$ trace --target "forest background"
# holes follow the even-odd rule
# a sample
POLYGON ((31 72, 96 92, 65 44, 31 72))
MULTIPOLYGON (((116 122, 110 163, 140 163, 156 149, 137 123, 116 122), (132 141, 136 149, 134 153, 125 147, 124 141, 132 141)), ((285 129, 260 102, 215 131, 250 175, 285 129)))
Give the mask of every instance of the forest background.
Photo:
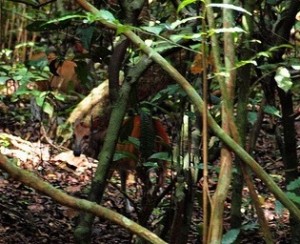
POLYGON ((298 54, 300 1, 198 1, 194 0, 174 1, 110 1, 0 0, 1 40, 0 80, 1 88, 1 206, 1 237, 5 243, 35 242, 88 243, 137 242, 166 243, 300 243, 300 225, 298 164, 299 160, 299 59, 298 54), (96 117, 101 121, 101 128, 106 134, 97 149, 101 149, 96 161, 73 157, 72 149, 74 125, 78 119, 90 121, 96 117), (122 162, 132 157, 139 161, 136 167, 137 182, 128 194, 120 189, 119 176, 116 172, 109 181, 109 173, 116 161, 122 162), (164 185, 150 194, 143 172, 156 171, 158 175, 163 162, 169 162, 164 185), (164 137, 153 128, 152 118, 158 118, 167 130, 171 142, 166 151, 153 152, 156 136, 164 137), (134 119, 130 128, 123 126, 124 117, 129 118, 134 115, 139 116, 142 134, 136 138, 132 134, 135 128, 134 119), (127 143, 134 145, 120 153, 114 153, 124 130, 129 136, 127 143), (123 212, 124 198, 128 198, 135 210, 130 213, 123 212), (56 79, 63 84, 68 84, 64 90, 56 79))

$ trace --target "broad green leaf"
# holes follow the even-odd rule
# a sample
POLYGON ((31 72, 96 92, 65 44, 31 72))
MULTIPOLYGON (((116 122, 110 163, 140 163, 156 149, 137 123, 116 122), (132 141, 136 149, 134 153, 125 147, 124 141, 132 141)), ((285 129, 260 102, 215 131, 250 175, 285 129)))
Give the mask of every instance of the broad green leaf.
POLYGON ((140 140, 138 138, 129 136, 128 139, 129 142, 135 145, 135 147, 138 147, 136 148, 140 147, 140 140))
POLYGON ((298 21, 297 21, 294 26, 295 30, 298 31, 299 31, 300 27, 300 22, 298 21))
POLYGON ((166 152, 157 152, 150 156, 150 159, 154 159, 167 161, 171 161, 171 157, 170 153, 166 152))
POLYGON ((4 147, 8 147, 11 143, 9 139, 6 134, 4 134, 0 133, 0 145, 4 147))
POLYGON ((300 188, 300 178, 297 179, 291 182, 287 185, 287 189, 288 191, 292 191, 300 188))
POLYGON ((231 4, 225 4, 219 3, 221 4, 216 3, 212 3, 206 6, 213 7, 223 8, 230 9, 241 12, 245 13, 249 15, 253 15, 250 12, 245 9, 241 7, 236 6, 231 4))
POLYGON ((52 92, 52 93, 57 100, 61 101, 65 101, 66 99, 66 95, 59 92, 52 92))
POLYGON ((275 52, 279 50, 280 49, 284 48, 284 49, 288 48, 292 49, 293 47, 292 45, 288 44, 283 44, 281 45, 272 47, 265 51, 260 52, 255 55, 255 58, 264 57, 270 57, 272 56, 272 52, 275 52))
POLYGON ((257 112, 248 112, 248 122, 252 125, 254 125, 257 120, 257 112))
POLYGON ((258 229, 258 223, 256 222, 250 223, 252 222, 245 224, 244 224, 241 229, 245 231, 249 231, 247 230, 252 231, 254 231, 252 230, 258 229))
POLYGON ((287 192, 286 195, 289 199, 296 203, 300 204, 300 196, 299 196, 292 192, 287 192))
POLYGON ((300 70, 300 61, 298 57, 292 57, 294 58, 289 58, 287 61, 288 65, 289 65, 295 70, 300 70))
POLYGON ((239 233, 240 233, 240 229, 233 229, 229 230, 225 235, 224 233, 222 240, 222 244, 230 244, 235 242, 237 238, 239 233))
POLYGON ((236 68, 239 68, 243 66, 249 64, 253 64, 251 65, 257 66, 257 62, 254 60, 244 60, 240 61, 236 64, 236 68))
POLYGON ((175 47, 175 44, 171 43, 172 42, 161 41, 159 42, 155 42, 152 46, 152 48, 156 51, 160 53, 164 51, 168 50, 175 47))
POLYGON ((11 78, 7 76, 0 76, 0 84, 4 84, 7 83, 5 82, 11 78))
POLYGON ((104 9, 100 10, 97 14, 87 13, 86 16, 88 22, 93 22, 99 20, 104 20, 108 22, 118 22, 115 18, 112 13, 106 10, 102 10, 104 9))
POLYGON ((268 114, 273 115, 277 117, 281 118, 281 116, 280 112, 276 107, 268 105, 267 104, 264 108, 264 112, 268 114))
POLYGON ((138 160, 136 155, 127 151, 116 151, 113 157, 113 161, 117 161, 125 159, 129 160, 133 160, 137 161, 138 160))
POLYGON ((276 74, 274 78, 277 83, 278 87, 287 92, 289 91, 293 84, 291 80, 291 76, 289 70, 287 68, 283 67, 279 67, 276 72, 276 74))
POLYGON ((189 5, 197 1, 198 0, 186 0, 182 1, 179 5, 177 9, 177 14, 179 12, 188 5, 189 5))
POLYGON ((153 162, 150 161, 143 163, 143 166, 150 168, 158 168, 158 166, 157 162, 153 162))
POLYGON ((267 57, 267 58, 271 57, 271 52, 267 51, 263 51, 256 54, 256 56, 257 58, 262 57, 267 57))
POLYGON ((54 108, 50 103, 46 102, 44 102, 43 107, 43 111, 49 115, 51 117, 53 116, 54 112, 54 108))
POLYGON ((264 64, 257 67, 263 71, 269 72, 273 72, 277 67, 279 65, 275 64, 266 64, 268 63, 264 64))
POLYGON ((142 29, 150 33, 154 33, 155 35, 159 35, 161 32, 162 31, 165 29, 165 26, 161 25, 157 25, 155 26, 145 26, 141 27, 142 29))
POLYGON ((295 70, 300 70, 300 64, 295 64, 291 65, 291 67, 295 70))
POLYGON ((36 102, 39 107, 43 107, 45 101, 46 95, 46 93, 45 92, 41 92, 39 95, 39 96, 36 97, 36 102))
MULTIPOLYGON (((8 74, 12 67, 9 65, 3 65, 1 64, 0 68, 0 72, 2 72, 7 75, 8 74)), ((0 54, 1 56, 1 51, 0 54)))
POLYGON ((275 46, 270 48, 269 51, 274 52, 280 49, 285 48, 283 49, 289 48, 290 49, 294 49, 294 47, 290 44, 283 44, 281 45, 275 46))
POLYGON ((107 21, 112 22, 116 21, 116 19, 112 13, 106 10, 101 9, 99 12, 98 18, 99 17, 107 21))

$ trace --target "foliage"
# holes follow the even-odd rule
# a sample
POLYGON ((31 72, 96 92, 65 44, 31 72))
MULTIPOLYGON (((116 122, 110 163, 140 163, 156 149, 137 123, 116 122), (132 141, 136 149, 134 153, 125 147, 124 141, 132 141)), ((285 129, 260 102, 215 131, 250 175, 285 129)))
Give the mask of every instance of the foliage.
POLYGON ((239 233, 240 233, 240 230, 236 229, 232 229, 230 230, 223 236, 222 240, 222 244, 231 244, 235 242, 237 238, 239 233))
POLYGON ((293 84, 292 79, 291 81, 291 76, 288 69, 284 67, 279 67, 276 72, 275 78, 275 82, 276 80, 278 86, 286 92, 288 92, 292 86, 293 84))
MULTIPOLYGON (((22 61, 25 65, 16 62, 20 56, 14 54, 46 47, 55 46, 62 58, 71 57, 80 62, 87 58, 100 63, 104 67, 109 63, 109 59, 114 50, 112 44, 117 42, 122 34, 132 31, 147 40, 147 44, 153 51, 171 53, 180 50, 180 54, 169 57, 169 62, 178 66, 196 90, 197 95, 203 95, 199 84, 204 70, 208 72, 208 78, 210 82, 209 93, 219 92, 219 85, 215 85, 218 77, 227 78, 229 73, 221 67, 220 72, 216 74, 217 60, 212 59, 210 42, 205 39, 216 35, 218 43, 224 42, 224 34, 232 34, 237 54, 233 67, 238 70, 249 66, 251 70, 247 79, 252 82, 249 90, 250 98, 248 103, 251 107, 251 111, 245 111, 248 119, 246 123, 248 127, 254 127, 259 123, 258 116, 259 112, 256 105, 260 105, 263 96, 262 87, 268 83, 265 78, 270 77, 275 80, 277 86, 287 94, 291 93, 296 94, 299 88, 295 81, 297 77, 299 68, 299 60, 297 52, 297 46, 273 42, 267 34, 274 30, 287 5, 284 1, 265 1, 250 12, 242 6, 221 3, 217 1, 205 6, 205 1, 187 0, 182 1, 177 5, 168 1, 154 1, 146 7, 153 19, 142 21, 136 27, 125 23, 120 9, 107 4, 107 9, 103 8, 98 14, 90 13, 86 14, 71 8, 62 12, 51 9, 49 5, 41 6, 38 1, 26 0, 15 0, 10 2, 23 3, 34 8, 26 9, 28 20, 24 25, 30 34, 45 36, 45 40, 35 40, 29 41, 25 39, 12 47, 1 50, 10 60, 0 67, 0 82, 5 90, 4 82, 9 78, 20 81, 20 89, 11 97, 11 101, 20 101, 26 98, 35 98, 36 104, 44 110, 50 117, 54 117, 55 104, 61 102, 66 104, 68 96, 46 91, 30 91, 27 86, 30 82, 42 80, 49 77, 49 71, 46 66, 46 59, 31 61, 26 57, 22 61), (222 10, 234 10, 234 16, 238 16, 230 29, 222 27, 222 10), (202 25, 201 21, 206 17, 205 12, 210 6, 215 10, 215 27, 209 29, 202 25), (239 19, 251 17, 255 23, 254 35, 247 40, 248 30, 239 19), (70 46, 80 41, 86 53, 79 53, 70 46), (103 20, 117 27, 114 32, 98 24, 103 20), (243 60, 243 50, 251 51, 251 55, 243 60), (279 62, 272 62, 278 55, 285 58, 279 62), (203 65, 203 57, 206 57, 207 67, 203 65), (208 45, 207 50, 201 49, 204 45, 208 45), (167 11, 161 11, 164 6, 167 11)), ((199 128, 198 111, 191 104, 183 88, 177 84, 169 84, 166 88, 153 95, 149 100, 140 102, 144 109, 165 116, 166 120, 176 121, 172 125, 175 129, 174 144, 180 148, 176 161, 180 167, 176 173, 179 177, 184 175, 184 182, 175 191, 180 192, 178 199, 183 200, 188 189, 186 182, 190 183, 189 174, 189 169, 195 170, 202 169, 203 164, 193 165, 190 157, 191 153, 190 147, 184 147, 183 138, 191 138, 191 131, 199 128), (185 116, 189 119, 187 134, 177 132, 184 128, 182 121, 185 116), (188 157, 188 167, 183 166, 188 157)), ((133 144, 135 148, 141 148, 142 153, 145 157, 144 166, 151 167, 156 167, 158 160, 171 160, 169 153, 165 152, 153 153, 153 142, 155 136, 150 121, 152 116, 147 113, 142 116, 142 127, 143 134, 140 139, 130 136, 125 139, 126 143, 133 144)), ((221 108, 224 102, 224 96, 212 94, 209 98, 209 110, 221 125, 221 108)), ((126 74, 128 68, 134 67, 141 58, 142 45, 137 48, 133 46, 128 48, 124 70, 126 74)), ((278 104, 261 105, 263 113, 271 116, 275 120, 282 117, 283 113, 278 108, 278 104)), ((233 243, 243 228, 229 230, 223 237, 223 243, 233 243)), ((288 185, 288 197, 299 204, 299 196, 291 191, 299 188, 297 182, 293 182, 288 185)), ((136 154, 130 152, 115 152, 114 160, 129 158, 137 160, 136 154)), ((214 165, 209 165, 211 178, 220 173, 217 159, 213 161, 214 165)), ((101 80, 98 75, 98 80, 87 84, 89 89, 101 80)), ((220 149, 221 145, 219 141, 209 149, 220 149)), ((233 101, 235 107, 239 103, 234 96, 233 101)), ((224 61, 227 57, 220 54, 220 60, 224 61)), ((80 73, 82 78, 87 77, 88 73, 80 73)), ((15 37, 18 31, 11 30, 15 37)), ((102 75, 106 77, 108 72, 104 71, 102 75)), ((196 145, 197 150, 203 145, 196 145)), ((86 66, 81 69, 86 70, 86 66)), ((124 127, 130 131, 129 127, 124 127)))

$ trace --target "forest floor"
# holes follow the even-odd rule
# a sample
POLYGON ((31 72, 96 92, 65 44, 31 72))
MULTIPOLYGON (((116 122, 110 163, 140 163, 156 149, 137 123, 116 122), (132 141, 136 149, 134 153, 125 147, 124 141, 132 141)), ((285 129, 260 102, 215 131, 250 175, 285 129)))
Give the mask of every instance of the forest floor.
MULTIPOLYGON (((55 203, 51 198, 41 195, 23 184, 12 180, 5 172, 0 172, 0 243, 11 244, 28 243, 44 243, 63 244, 74 243, 73 233, 78 217, 78 212, 55 203)), ((95 163, 87 161, 84 157, 74 159, 71 152, 66 152, 57 156, 54 149, 48 144, 31 143, 23 140, 19 137, 6 134, 0 134, 1 152, 9 156, 13 156, 19 159, 18 164, 23 168, 33 171, 41 177, 56 187, 65 191, 69 194, 78 197, 85 198, 89 183, 96 167, 95 163), (9 141, 9 146, 3 144, 9 141)), ((259 179, 254 179, 260 196, 262 206, 276 243, 289 243, 288 213, 278 204, 259 179)), ((257 147, 255 156, 257 161, 271 174, 279 185, 284 186, 282 174, 283 166, 273 135, 263 131, 257 143, 257 147)), ((128 231, 108 221, 97 218, 94 225, 93 236, 93 243, 104 243, 108 244, 117 243, 131 243, 131 236, 128 231)), ((243 202, 243 230, 242 243, 264 243, 262 239, 256 216, 247 196, 247 188, 245 188, 243 202)), ((109 184, 104 198, 103 205, 122 213, 123 201, 122 195, 117 188, 109 184)), ((189 237, 189 243, 200 243, 198 228, 201 221, 201 209, 195 199, 195 207, 189 237)), ((229 217, 230 205, 230 196, 225 204, 225 214, 229 217)), ((229 228, 229 218, 225 217, 224 230, 229 228)), ((299 141, 300 143, 300 122, 296 123, 299 141)), ((136 220, 136 216, 133 214, 129 217, 136 220)), ((0 128, 4 133, 9 131, 0 128)), ((117 175, 115 175, 117 184, 118 185, 117 175)), ((21 133, 14 133, 21 136, 21 133)), ((198 192, 202 191, 199 187, 198 192)))

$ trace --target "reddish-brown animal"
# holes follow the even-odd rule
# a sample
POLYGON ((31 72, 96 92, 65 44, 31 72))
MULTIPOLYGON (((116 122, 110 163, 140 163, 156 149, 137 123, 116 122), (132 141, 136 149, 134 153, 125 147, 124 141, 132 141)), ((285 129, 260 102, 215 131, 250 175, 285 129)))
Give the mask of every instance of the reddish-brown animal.
MULTIPOLYGON (((101 128, 101 123, 96 120, 92 120, 90 124, 78 121, 75 122, 74 131, 74 136, 75 138, 73 151, 75 156, 79 156, 82 152, 94 158, 97 157, 106 132, 105 128, 101 128)), ((121 190, 126 193, 126 187, 130 174, 134 173, 145 182, 145 174, 138 173, 146 170, 137 170, 139 164, 141 159, 141 154, 138 148, 134 144, 126 142, 119 142, 116 147, 116 151, 128 153, 133 156, 116 161, 112 170, 118 170, 121 178, 121 190)), ((161 122, 157 119, 152 119, 156 135, 155 150, 158 151, 162 151, 165 146, 170 144, 169 136, 161 122)), ((130 120, 125 120, 124 124, 132 122, 132 129, 128 136, 140 139, 141 137, 141 117, 137 115, 130 120)), ((157 176, 158 175, 157 185, 162 186, 166 176, 168 162, 164 161, 158 166, 157 176)), ((133 210, 128 200, 126 200, 126 211, 130 212, 133 210)))

